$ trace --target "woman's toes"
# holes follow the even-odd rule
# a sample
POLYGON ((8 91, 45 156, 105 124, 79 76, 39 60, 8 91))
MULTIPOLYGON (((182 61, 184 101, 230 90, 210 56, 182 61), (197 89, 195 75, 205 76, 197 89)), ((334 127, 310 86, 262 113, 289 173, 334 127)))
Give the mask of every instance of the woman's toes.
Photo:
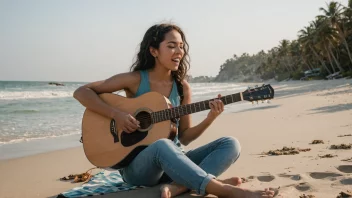
POLYGON ((167 186, 163 186, 160 188, 161 194, 161 198, 171 198, 171 193, 168 187, 167 186))

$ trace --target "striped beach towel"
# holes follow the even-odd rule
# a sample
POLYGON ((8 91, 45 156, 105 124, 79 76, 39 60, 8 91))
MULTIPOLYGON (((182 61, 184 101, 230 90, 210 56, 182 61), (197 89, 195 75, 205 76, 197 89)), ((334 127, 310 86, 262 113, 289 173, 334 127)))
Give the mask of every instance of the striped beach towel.
POLYGON ((69 190, 58 195, 57 198, 71 198, 84 197, 98 195, 102 195, 110 193, 113 193, 121 191, 134 190, 136 189, 145 188, 144 186, 136 186, 128 184, 127 183, 123 181, 121 174, 117 171, 103 170, 92 177, 89 181, 89 182, 83 184, 82 186, 73 188, 74 189, 69 190))

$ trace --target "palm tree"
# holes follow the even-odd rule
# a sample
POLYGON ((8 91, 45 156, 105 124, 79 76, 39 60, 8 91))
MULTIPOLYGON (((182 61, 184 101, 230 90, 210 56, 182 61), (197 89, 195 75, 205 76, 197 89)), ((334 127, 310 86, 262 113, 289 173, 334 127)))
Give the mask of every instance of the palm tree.
MULTIPOLYGON (((334 29, 335 27, 337 31, 341 41, 346 49, 347 51, 350 62, 352 65, 352 58, 348 44, 346 40, 346 33, 343 31, 341 21, 342 8, 341 4, 337 3, 338 2, 330 1, 332 2, 325 4, 327 5, 327 9, 320 7, 322 8, 318 9, 324 13, 324 15, 320 15, 317 17, 321 17, 327 20, 334 29)), ((349 2, 349 6, 350 4, 352 2, 349 2)))
POLYGON ((280 57, 280 59, 285 67, 287 68, 287 71, 292 72, 293 70, 290 63, 289 63, 288 59, 289 53, 289 49, 290 41, 289 41, 285 39, 281 41, 280 40, 280 44, 277 49, 278 49, 278 54, 280 57))
POLYGON ((333 59, 339 70, 343 72, 344 70, 340 65, 331 49, 332 42, 334 41, 337 36, 337 32, 330 26, 328 21, 324 18, 318 16, 316 21, 313 21, 312 24, 315 28, 316 40, 316 44, 321 50, 323 54, 329 61, 334 73, 336 72, 332 59, 333 59))
MULTIPOLYGON (((328 67, 326 65, 324 61, 320 56, 315 48, 315 41, 317 36, 313 34, 315 33, 314 27, 311 23, 311 26, 307 27, 305 27, 299 31, 299 41, 303 47, 303 48, 307 48, 312 51, 315 56, 328 73, 330 74, 332 73, 328 67)), ((308 51, 307 49, 306 51, 308 51)))

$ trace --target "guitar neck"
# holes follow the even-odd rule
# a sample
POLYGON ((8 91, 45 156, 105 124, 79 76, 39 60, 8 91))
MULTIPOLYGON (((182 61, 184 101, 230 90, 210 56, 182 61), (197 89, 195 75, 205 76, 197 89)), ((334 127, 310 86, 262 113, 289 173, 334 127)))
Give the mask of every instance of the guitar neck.
MULTIPOLYGON (((180 106, 167 109, 155 112, 152 113, 153 123, 156 123, 181 117, 182 116, 210 109, 209 102, 215 99, 209 99, 211 100, 207 100, 180 106)), ((225 105, 233 103, 243 101, 242 92, 238 93, 229 95, 221 97, 220 99, 224 104, 225 105)))

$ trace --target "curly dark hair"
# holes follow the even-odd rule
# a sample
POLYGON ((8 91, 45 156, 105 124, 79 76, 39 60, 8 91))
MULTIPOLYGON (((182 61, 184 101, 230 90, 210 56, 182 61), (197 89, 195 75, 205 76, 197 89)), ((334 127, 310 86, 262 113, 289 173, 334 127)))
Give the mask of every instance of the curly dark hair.
POLYGON ((150 52, 149 48, 152 47, 159 50, 160 43, 165 39, 165 35, 170 31, 175 30, 179 32, 183 41, 184 45, 184 55, 180 62, 179 66, 177 71, 172 71, 172 75, 175 80, 179 83, 185 78, 190 67, 189 63, 190 63, 188 52, 189 50, 189 46, 187 42, 184 34, 180 27, 173 24, 165 23, 161 23, 163 24, 158 24, 154 25, 147 30, 140 45, 140 49, 137 55, 137 59, 132 65, 130 69, 132 71, 136 71, 150 69, 155 67, 155 60, 150 52))

